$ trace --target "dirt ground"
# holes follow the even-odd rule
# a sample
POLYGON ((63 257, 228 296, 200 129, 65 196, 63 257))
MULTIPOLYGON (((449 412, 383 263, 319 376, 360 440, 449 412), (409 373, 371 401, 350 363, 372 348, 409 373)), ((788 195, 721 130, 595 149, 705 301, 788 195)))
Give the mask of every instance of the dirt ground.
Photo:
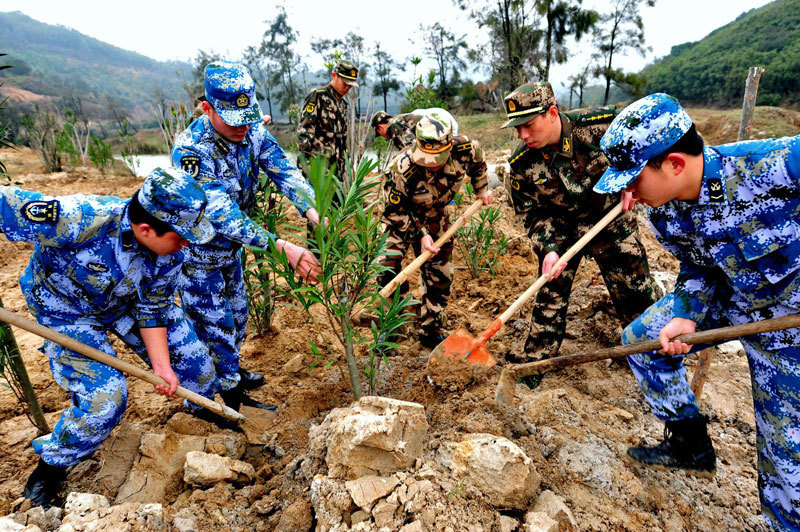
MULTIPOLYGON (((625 460, 627 446, 659 441, 663 425, 650 413, 627 366, 598 362, 550 373, 534 391, 518 385, 519 415, 512 420, 493 403, 497 373, 481 371, 469 377, 444 379, 426 365, 428 352, 412 339, 402 341, 403 347, 379 376, 377 394, 424 404, 431 429, 426 452, 432 452, 444 441, 464 433, 489 433, 513 439, 533 461, 542 479, 542 487, 562 496, 574 514, 580 531, 765 530, 757 496, 755 434, 748 365, 743 352, 716 353, 699 405, 711 418, 710 430, 718 455, 718 472, 710 479, 634 466, 625 460)), ((344 364, 292 373, 281 370, 288 359, 303 353, 306 368, 312 364, 308 340, 318 340, 301 311, 282 304, 276 312, 271 335, 247 338, 242 351, 243 367, 266 374, 268 385, 251 393, 259 400, 279 405, 277 440, 265 449, 254 450, 245 455, 257 470, 256 488, 195 490, 179 485, 161 502, 172 515, 191 501, 201 501, 203 510, 196 516, 203 531, 221 527, 214 516, 243 496, 249 503, 230 530, 273 530, 287 501, 310 501, 308 482, 296 474, 297 461, 306 453, 309 426, 321 422, 332 408, 348 405, 352 401, 344 364)), ((447 314, 450 332, 462 325, 477 335, 536 279, 536 262, 501 188, 496 190, 505 215, 499 227, 512 240, 496 275, 472 279, 459 257, 447 314)), ((576 277, 569 310, 567 336, 560 354, 574 354, 616 345, 621 327, 595 263, 585 259, 576 277)), ((0 390, 0 516, 10 513, 37 458, 29 443, 36 433, 11 393, 4 386, 0 390)), ((102 177, 94 169, 45 176, 30 149, 0 151, 16 185, 50 194, 89 193, 129 196, 140 186, 141 179, 117 176, 102 177)), ((69 402, 68 394, 54 383, 45 356, 37 350, 41 341, 28 332, 14 331, 32 381, 51 426, 69 402)), ((0 239, 0 296, 6 309, 29 316, 18 282, 33 246, 0 239)), ((158 428, 183 407, 179 403, 151 393, 151 386, 130 377, 130 392, 125 420, 158 428)), ((518 346, 527 328, 530 304, 487 344, 498 357, 518 346)), ((69 489, 116 495, 96 482, 97 468, 108 457, 106 444, 80 472, 70 473, 69 489)), ((677 273, 677 262, 659 246, 645 224, 641 232, 653 272, 677 273)), ((117 342, 120 358, 142 364, 117 342)))

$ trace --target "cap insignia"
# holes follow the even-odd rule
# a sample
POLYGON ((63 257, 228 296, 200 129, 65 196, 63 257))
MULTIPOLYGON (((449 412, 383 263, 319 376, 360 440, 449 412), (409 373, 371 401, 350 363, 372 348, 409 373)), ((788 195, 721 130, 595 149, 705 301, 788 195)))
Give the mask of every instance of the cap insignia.
POLYGON ((248 107, 250 102, 249 98, 246 94, 242 93, 237 97, 236 102, 237 107, 242 108, 248 107))
POLYGON ((508 104, 508 109, 511 113, 512 112, 516 110, 516 106, 514 101, 512 100, 510 100, 508 104))

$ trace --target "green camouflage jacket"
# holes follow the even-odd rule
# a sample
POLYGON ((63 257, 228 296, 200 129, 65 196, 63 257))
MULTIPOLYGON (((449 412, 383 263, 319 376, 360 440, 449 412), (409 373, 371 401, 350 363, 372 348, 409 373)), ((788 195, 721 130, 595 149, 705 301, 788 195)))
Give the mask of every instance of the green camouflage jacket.
POLYGON ((345 167, 345 156, 347 137, 347 127, 348 105, 347 98, 339 96, 330 83, 325 87, 312 90, 305 100, 297 129, 299 153, 309 160, 316 155, 324 155, 337 164, 338 175, 342 175, 345 167))
MULTIPOLYGON (((521 218, 536 250, 547 252, 556 251, 562 254, 588 229, 619 201, 618 196, 606 196, 591 191, 607 167, 607 161, 599 147, 600 140, 616 114, 613 107, 593 109, 584 109, 561 113, 562 133, 557 150, 528 148, 522 141, 509 160, 511 171, 510 181, 508 185, 516 214, 521 218)), ((614 241, 623 239, 637 229, 634 214, 629 211, 610 224, 604 235, 614 235, 614 241)))
POLYGON ((463 135, 458 135, 453 140, 453 146, 450 158, 440 170, 432 171, 411 161, 408 148, 404 149, 390 162, 389 169, 385 172, 384 191, 385 208, 382 219, 392 231, 405 232, 415 229, 426 233, 429 222, 438 223, 444 215, 445 207, 454 197, 461 187, 463 178, 469 176, 476 196, 488 188, 488 176, 483 151, 479 143, 463 135))
POLYGON ((387 133, 390 140, 399 151, 412 145, 415 140, 415 128, 422 115, 408 113, 397 115, 390 119, 387 133))

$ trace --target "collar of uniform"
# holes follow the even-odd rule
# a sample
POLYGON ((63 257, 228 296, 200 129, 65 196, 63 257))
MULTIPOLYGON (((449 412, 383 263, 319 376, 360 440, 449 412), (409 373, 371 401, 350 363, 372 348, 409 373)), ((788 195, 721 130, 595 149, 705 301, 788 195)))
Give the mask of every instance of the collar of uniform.
POLYGON ((129 213, 129 205, 126 205, 121 218, 119 228, 120 234, 119 236, 121 249, 126 252, 130 252, 135 251, 138 246, 138 242, 136 240, 131 226, 128 211, 129 213))
POLYGON ((715 150, 708 146, 704 146, 703 151, 703 174, 698 204, 702 205, 727 202, 727 196, 725 179, 723 177, 721 155, 715 150))
POLYGON ((336 101, 341 101, 344 97, 344 95, 339 94, 335 89, 332 82, 329 82, 326 86, 327 91, 328 91, 331 96, 336 98, 336 101))
POLYGON ((574 153, 573 130, 572 122, 567 117, 564 113, 559 113, 559 117, 561 121, 561 136, 556 153, 568 158, 572 158, 574 153))
POLYGON ((214 139, 215 146, 221 151, 223 155, 228 155, 231 151, 235 151, 235 146, 248 146, 249 142, 249 131, 248 133, 241 142, 237 143, 227 139, 218 132, 211 126, 211 129, 214 139))

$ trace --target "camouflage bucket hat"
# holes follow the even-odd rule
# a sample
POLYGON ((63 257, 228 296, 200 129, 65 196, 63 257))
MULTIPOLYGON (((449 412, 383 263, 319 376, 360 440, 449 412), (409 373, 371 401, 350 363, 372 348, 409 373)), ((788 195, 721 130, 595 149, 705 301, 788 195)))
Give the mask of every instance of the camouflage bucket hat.
POLYGON ((370 122, 372 129, 377 128, 377 126, 385 121, 387 121, 392 117, 384 111, 377 111, 372 117, 370 122))
POLYGON ((148 176, 138 194, 139 202, 146 211, 156 218, 166 223, 183 238, 194 244, 204 244, 211 240, 215 233, 213 228, 209 222, 204 216, 207 200, 205 194, 198 184, 189 174, 177 168, 156 168, 148 176))
POLYGON ((602 138, 600 145, 609 162, 609 167, 595 186, 594 191, 608 194, 622 191, 640 175, 648 160, 660 154, 675 144, 692 127, 692 120, 674 97, 661 93, 657 93, 645 97, 629 105, 615 118, 602 138))
POLYGON ((452 127, 449 120, 440 116, 424 116, 418 122, 416 128, 416 141, 411 150, 410 155, 413 162, 424 167, 439 167, 446 163, 449 157, 452 146, 452 127))
POLYGON ((550 83, 546 82, 537 82, 522 84, 504 98, 504 105, 507 116, 507 120, 500 128, 514 127, 525 124, 536 115, 546 112, 552 106, 558 106, 550 83))
POLYGON ((353 62, 346 60, 340 60, 337 64, 334 70, 341 79, 348 85, 355 87, 359 86, 357 82, 358 68, 353 62))
POLYGON ((255 94, 255 84, 247 69, 241 64, 225 61, 218 61, 208 64, 205 68, 205 97, 220 117, 227 125, 235 127, 253 124, 261 121, 262 113, 255 94))

